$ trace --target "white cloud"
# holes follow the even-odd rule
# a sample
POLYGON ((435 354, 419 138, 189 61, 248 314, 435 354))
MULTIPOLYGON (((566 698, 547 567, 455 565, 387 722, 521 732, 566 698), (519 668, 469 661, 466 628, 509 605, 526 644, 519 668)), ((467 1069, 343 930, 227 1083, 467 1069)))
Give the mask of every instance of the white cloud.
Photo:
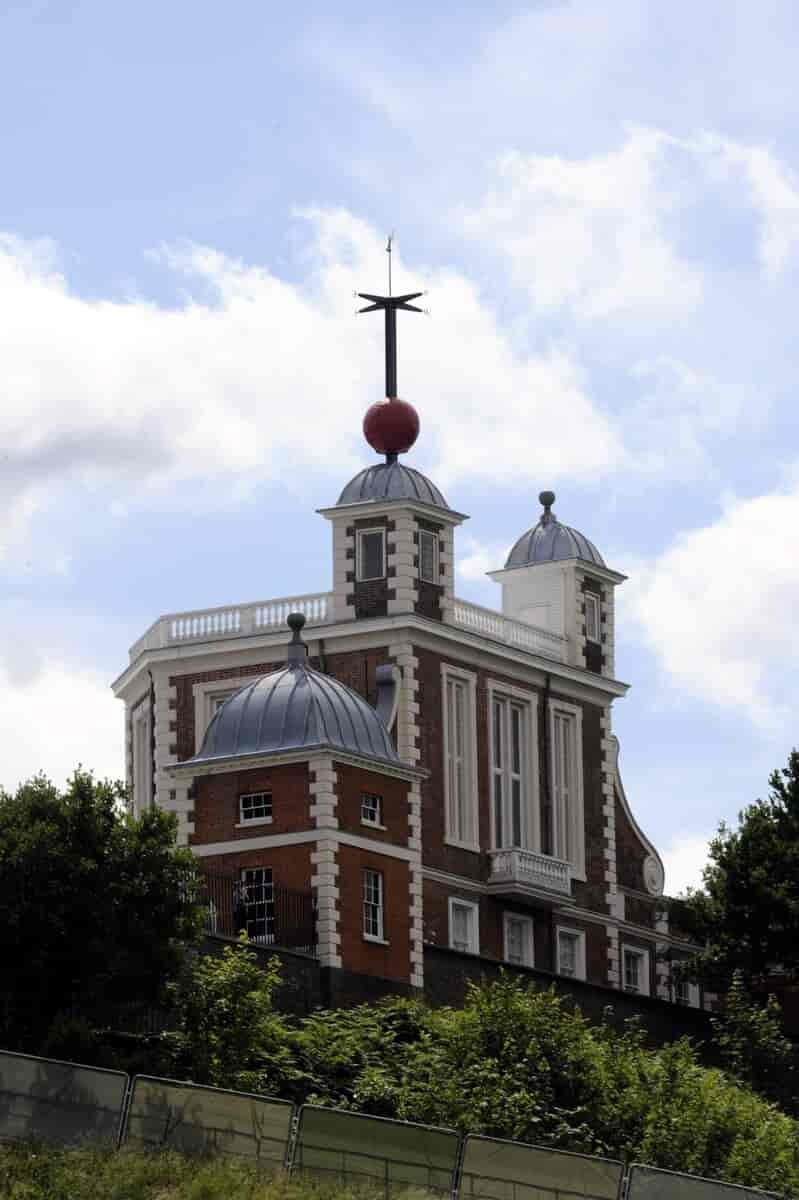
POLYGON ((621 613, 636 621, 670 679, 685 692, 746 715, 761 726, 777 731, 791 714, 784 688, 799 668, 799 624, 796 620, 796 597, 799 592, 799 487, 742 501, 729 500, 724 514, 710 525, 680 535, 671 547, 648 565, 640 564, 636 573, 620 592, 621 613))
MULTIPOLYGON (((107 502, 122 512, 128 500, 157 492, 163 505, 169 486, 182 479, 205 480, 209 497, 228 495, 242 480, 281 479, 291 484, 308 473, 332 474, 340 484, 371 454, 359 437, 366 406, 382 395, 382 322, 371 315, 354 319, 354 289, 379 286, 385 271, 384 240, 346 211, 304 213, 311 229, 303 284, 286 283, 264 268, 243 264, 206 247, 163 248, 157 255, 165 270, 182 273, 186 291, 181 306, 167 309, 141 299, 88 301, 71 291, 48 242, 29 245, 7 236, 0 244, 0 368, 2 472, 0 476, 0 554, 23 537, 33 515, 51 503, 59 487, 113 487, 107 502)), ((529 358, 515 350, 472 284, 456 271, 414 271, 409 286, 420 280, 435 293, 436 319, 406 318, 400 334, 400 385, 421 411, 423 434, 414 461, 433 461, 444 485, 479 476, 525 485, 530 475, 545 469, 548 481, 568 472, 606 474, 625 461, 619 438, 591 400, 582 371, 565 349, 555 347, 529 358)), ((396 255, 395 286, 403 279, 403 261, 396 255)))
POLYGON ((567 159, 557 155, 508 153, 496 162, 497 181, 477 208, 463 215, 463 226, 472 236, 494 247, 508 260, 518 283, 529 292, 538 309, 568 310, 585 320, 625 315, 670 317, 697 309, 703 294, 703 276, 697 266, 680 258, 663 223, 678 203, 678 195, 663 170, 663 151, 671 139, 660 130, 632 128, 620 149, 579 159, 567 159))
POLYGON ((743 143, 711 133, 681 139, 661 129, 632 126, 617 149, 581 157, 511 151, 497 159, 486 194, 477 205, 461 213, 462 229, 507 261, 518 285, 529 294, 538 311, 566 313, 585 323, 602 318, 669 321, 696 313, 706 293, 708 269, 696 254, 690 257, 679 249, 679 222, 686 210, 711 232, 717 199, 710 185, 722 183, 731 199, 750 217, 752 241, 757 244, 764 275, 772 281, 780 274, 799 245, 799 183, 789 168, 766 146, 743 143))
POLYGON ((702 871, 708 860, 708 844, 711 837, 699 835, 677 835, 661 851, 665 874, 665 894, 674 897, 685 892, 688 887, 698 888, 702 886, 702 871))
POLYGON ((471 583, 486 583, 486 572, 498 570, 504 565, 510 548, 507 543, 484 543, 467 533, 460 533, 458 537, 456 567, 456 575, 471 583))
POLYGON ((107 679, 94 669, 70 664, 42 650, 10 644, 0 656, 0 788, 13 793, 18 785, 41 769, 60 787, 80 763, 100 778, 124 779, 123 707, 112 695, 107 679))

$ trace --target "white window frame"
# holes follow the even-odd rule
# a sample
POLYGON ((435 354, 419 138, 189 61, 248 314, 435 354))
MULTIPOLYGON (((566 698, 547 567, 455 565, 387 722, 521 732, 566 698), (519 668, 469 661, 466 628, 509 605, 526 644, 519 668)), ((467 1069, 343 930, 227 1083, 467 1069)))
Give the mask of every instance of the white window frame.
POLYGON ((211 720, 220 705, 242 687, 255 681, 258 677, 256 674, 235 678, 193 684, 193 691, 195 722, 195 754, 199 752, 204 737, 211 720))
POLYGON ((387 577, 386 530, 384 526, 367 528, 356 530, 356 581, 361 582, 376 581, 387 577), (362 542, 363 536, 379 534, 382 540, 382 573, 374 576, 364 576, 362 569, 363 561, 362 542))
POLYGON ((364 940, 378 943, 386 944, 384 933, 385 891, 385 885, 383 873, 373 868, 362 868, 362 935, 364 940), (374 934, 367 931, 367 904, 376 909, 378 934, 374 934), (367 875, 377 880, 377 901, 371 900, 367 901, 367 875))
POLYGON ((575 978, 586 981, 586 934, 585 930, 557 924, 555 931, 555 950, 556 972, 567 978, 575 978), (575 975, 564 975, 561 965, 560 946, 560 939, 561 933, 576 938, 575 969, 575 975))
POLYGON ((475 852, 480 851, 479 836, 479 800, 478 796, 476 674, 442 662, 441 668, 443 747, 444 802, 445 818, 445 843, 475 852), (462 772, 463 785, 464 837, 458 837, 453 829, 451 811, 456 799, 451 795, 449 687, 450 683, 464 686, 464 718, 462 772))
POLYGON ((419 529, 418 533, 419 541, 419 578, 424 581, 436 584, 440 583, 439 570, 439 535, 424 529, 419 529), (428 538, 432 540, 433 546, 433 554, 432 577, 423 574, 422 569, 423 558, 422 547, 423 538, 428 538))
POLYGON ((601 626, 600 597, 595 593, 586 591, 584 594, 585 601, 586 633, 586 639, 592 643, 601 644, 601 626), (590 632, 591 626, 591 622, 589 618, 589 609, 593 614, 594 635, 590 632))
POLYGON ((582 707, 559 700, 550 699, 548 706, 549 737, 550 745, 549 754, 550 784, 552 792, 553 820, 553 856, 570 864, 572 877, 586 881, 585 842, 585 820, 584 797, 582 707), (555 775, 556 717, 559 714, 572 719, 574 732, 572 765, 573 783, 573 801, 570 805, 568 814, 564 814, 562 798, 556 794, 555 775), (564 850, 564 826, 567 819, 569 823, 568 829, 571 851, 568 860, 564 850))
POLYGON ((469 935, 466 949, 458 952, 479 955, 479 904, 454 896, 449 896, 448 901, 448 940, 450 948, 458 949, 454 944, 454 908, 461 908, 469 912, 468 931, 469 935))
MULTIPOLYGON (((487 716, 489 760, 489 798, 491 846, 493 850, 522 848, 540 852, 541 838, 539 779, 539 763, 537 729, 538 697, 536 693, 495 681, 489 680, 487 690, 488 711, 487 716), (494 730, 494 700, 505 700, 523 707, 522 726, 523 739, 521 771, 522 788, 521 819, 521 847, 499 846, 497 837, 494 787, 494 780, 501 770, 495 763, 494 730)), ((506 824, 508 797, 503 793, 506 824)))
POLYGON ((153 807, 153 776, 154 764, 153 759, 151 699, 148 692, 131 711, 131 748, 133 781, 132 798, 134 815, 139 816, 145 811, 153 807))
POLYGON ((374 792, 361 791, 360 796, 360 823, 368 828, 376 828, 382 830, 386 829, 383 819, 383 796, 374 792), (377 819, 373 820, 364 815, 364 796, 377 801, 376 809, 377 819))
POLYGON ((636 995, 650 995, 650 955, 647 949, 636 945, 622 944, 621 949, 621 960, 620 964, 621 986, 623 991, 636 995), (637 956, 641 962, 640 973, 641 987, 636 989, 629 987, 626 982, 626 964, 625 959, 627 954, 637 956))
POLYGON ((673 999, 674 1003, 679 1004, 685 1007, 700 1008, 699 985, 688 980, 681 981, 675 978, 673 978, 673 999), (687 989, 687 998, 684 1000, 678 998, 677 989, 680 982, 682 982, 687 989))
POLYGON ((252 798, 256 796, 269 796, 270 800, 270 810, 272 807, 272 794, 271 789, 263 788, 256 792, 243 793, 239 795, 239 820, 235 828, 247 828, 255 826, 265 825, 273 823, 273 816, 245 817, 243 800, 252 798))
MULTIPOLYGON (((264 935, 252 935, 253 941, 263 937, 263 944, 273 944, 275 935, 274 877, 273 867, 260 865, 252 867, 241 868, 239 877, 243 889, 248 883, 252 886, 265 888, 266 894, 264 901, 251 901, 242 905, 246 908, 264 905, 264 935), (268 874, 268 881, 264 878, 247 880, 246 877, 248 873, 259 873, 268 874), (270 932, 269 928, 270 918, 272 927, 270 932)), ((252 916, 253 922, 259 918, 252 916)))
POLYGON ((511 962, 509 951, 509 927, 511 923, 518 923, 523 926, 524 931, 523 938, 523 955, 522 962, 512 964, 528 967, 534 967, 535 963, 534 942, 534 923, 531 917, 512 912, 504 912, 503 917, 503 957, 506 962, 511 962))

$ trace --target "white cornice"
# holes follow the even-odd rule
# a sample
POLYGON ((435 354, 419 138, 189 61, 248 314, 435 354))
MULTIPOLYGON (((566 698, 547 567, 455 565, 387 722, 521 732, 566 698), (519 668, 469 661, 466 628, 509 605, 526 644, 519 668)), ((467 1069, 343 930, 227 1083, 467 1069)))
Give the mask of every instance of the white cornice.
POLYGON ((503 568, 487 572, 488 577, 499 583, 512 576, 518 571, 535 568, 541 566, 550 566, 554 563, 566 565, 571 565, 585 573, 591 574, 604 581, 616 585, 625 582, 629 577, 606 567, 602 567, 583 559, 577 557, 569 559, 560 559, 537 563, 524 563, 508 568, 503 568))
MULTIPOLYGON (((529 682, 531 671, 536 684, 543 685, 545 675, 579 686, 578 698, 604 704, 608 698, 623 697, 629 689, 628 684, 494 640, 452 624, 430 620, 410 613, 391 616, 352 620, 316 626, 306 630, 306 640, 311 656, 318 650, 318 640, 324 638, 326 651, 330 653, 387 641, 411 640, 434 651, 439 650, 441 641, 473 652, 479 663, 489 669, 496 669, 497 660, 506 663, 509 673, 529 682)), ((216 641, 194 642, 147 650, 114 681, 112 688, 116 697, 122 697, 131 681, 148 666, 184 666, 184 671, 218 669, 222 658, 232 667, 248 665, 243 658, 233 659, 233 655, 246 655, 250 658, 259 651, 268 651, 271 658, 289 644, 290 633, 282 630, 276 633, 227 637, 216 641), (204 658, 210 660, 199 665, 196 660, 204 658)))
POLYGON ((316 512, 330 520, 345 517, 349 519, 371 518, 380 510, 392 511, 402 509, 420 513, 424 517, 438 520, 445 524, 456 526, 469 519, 468 515, 449 509, 444 509, 439 506, 408 498, 380 499, 357 502, 317 509, 316 512))
POLYGON ((208 776, 261 767, 279 766, 308 761, 321 755, 328 757, 335 762, 354 766, 371 772, 412 782, 416 780, 426 780, 430 772, 421 768, 415 768, 399 762, 395 764, 384 760, 355 754, 328 744, 319 744, 295 750, 232 756, 200 762, 190 759, 166 766, 167 773, 174 776, 208 776))
POLYGON ((237 839, 230 841, 193 845, 189 848, 198 858, 208 857, 311 843, 321 840, 365 850, 387 857, 409 862, 418 862, 418 852, 396 844, 351 834, 335 829, 319 828, 298 832, 237 839))

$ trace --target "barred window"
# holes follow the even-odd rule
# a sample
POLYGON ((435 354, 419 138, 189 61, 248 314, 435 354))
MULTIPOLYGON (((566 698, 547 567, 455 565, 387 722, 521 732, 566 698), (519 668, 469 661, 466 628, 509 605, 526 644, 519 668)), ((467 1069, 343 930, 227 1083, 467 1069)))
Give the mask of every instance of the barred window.
POLYGON ((365 824, 376 825, 383 825, 382 802, 382 797, 378 795, 370 793, 361 793, 361 822, 365 824))
POLYGON ((384 922, 383 917, 384 908, 383 895, 383 877, 381 873, 370 869, 364 869, 362 873, 363 881, 363 933, 366 938, 383 939, 384 922))
POLYGON ((259 792, 239 796, 240 804, 240 818, 242 822, 254 820, 266 820, 272 818, 272 792, 259 792))
POLYGON ((275 925, 273 877, 272 869, 267 867, 241 869, 240 897, 244 928, 251 939, 270 942, 274 939, 275 925))

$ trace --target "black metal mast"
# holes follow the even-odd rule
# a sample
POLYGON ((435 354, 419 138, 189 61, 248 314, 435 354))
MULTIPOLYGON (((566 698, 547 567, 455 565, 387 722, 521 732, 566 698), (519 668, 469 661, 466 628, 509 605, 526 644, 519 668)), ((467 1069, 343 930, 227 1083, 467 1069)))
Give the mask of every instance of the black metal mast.
POLYGON ((408 302, 423 296, 423 292, 409 294, 396 297, 391 297, 391 245, 392 239, 390 236, 386 249, 389 256, 389 296, 380 296, 357 292, 358 297, 371 301, 369 305, 359 310, 359 312, 368 312, 383 309, 385 313, 385 358, 386 398, 397 398, 397 349, 396 314, 398 310, 420 312, 424 310, 408 302))

